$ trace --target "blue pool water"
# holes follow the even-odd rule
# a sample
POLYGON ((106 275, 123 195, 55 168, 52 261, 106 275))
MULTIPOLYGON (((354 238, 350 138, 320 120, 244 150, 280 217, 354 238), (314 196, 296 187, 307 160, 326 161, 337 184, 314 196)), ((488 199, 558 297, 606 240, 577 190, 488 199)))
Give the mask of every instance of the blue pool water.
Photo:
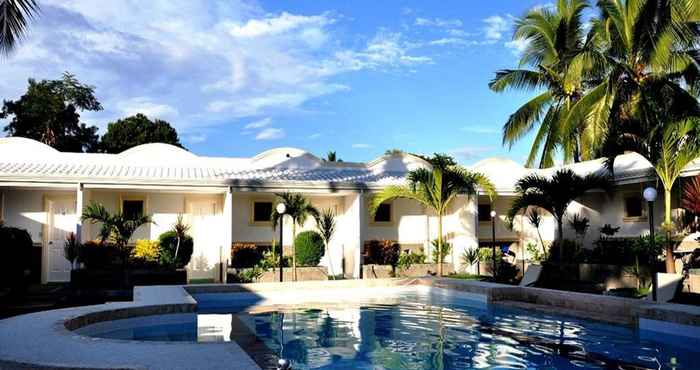
POLYGON ((291 360, 295 369, 617 369, 700 369, 700 349, 693 340, 671 342, 657 337, 646 339, 632 328, 500 307, 489 307, 477 302, 421 292, 404 292, 391 303, 364 303, 252 312, 221 308, 200 312, 196 315, 172 315, 92 325, 79 330, 82 334, 105 338, 180 341, 237 341, 245 348, 253 338, 274 353, 291 360))

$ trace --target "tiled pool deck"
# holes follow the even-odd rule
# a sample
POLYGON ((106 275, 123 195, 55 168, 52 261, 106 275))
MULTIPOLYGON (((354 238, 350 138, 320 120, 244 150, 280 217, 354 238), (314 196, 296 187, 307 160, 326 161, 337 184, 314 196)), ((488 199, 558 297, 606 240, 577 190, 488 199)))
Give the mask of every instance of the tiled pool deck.
POLYGON ((261 369, 236 342, 218 343, 146 342, 92 338, 79 335, 69 330, 97 322, 138 316, 196 311, 197 303, 190 294, 224 293, 243 298, 255 297, 255 305, 270 306, 294 304, 309 305, 353 298, 354 293, 371 294, 381 298, 383 289, 398 289, 419 285, 427 287, 444 288, 446 292, 460 292, 489 304, 502 304, 623 324, 668 334, 700 338, 700 307, 671 304, 655 304, 639 300, 532 288, 523 288, 482 282, 447 279, 420 278, 406 279, 326 281, 287 283, 268 283, 249 285, 206 285, 137 287, 134 292, 134 301, 49 311, 20 316, 0 321, 0 369, 195 369, 205 367, 209 369, 261 369))

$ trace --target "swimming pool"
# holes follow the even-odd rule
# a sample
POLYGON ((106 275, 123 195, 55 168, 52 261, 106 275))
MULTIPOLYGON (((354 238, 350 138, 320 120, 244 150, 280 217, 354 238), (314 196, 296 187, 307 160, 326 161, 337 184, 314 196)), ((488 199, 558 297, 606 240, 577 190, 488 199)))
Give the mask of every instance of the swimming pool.
POLYGON ((482 301, 433 291, 408 290, 376 298, 357 299, 336 304, 306 304, 294 306, 241 306, 239 301, 219 301, 212 303, 206 296, 194 297, 201 303, 198 313, 153 316, 98 323, 78 329, 78 333, 94 337, 126 340, 223 342, 234 341, 247 350, 269 352, 291 360, 295 369, 443 369, 488 368, 526 369, 530 368, 561 369, 601 368, 642 369, 694 369, 700 349, 656 336, 649 340, 632 328, 496 306, 488 306, 482 301))

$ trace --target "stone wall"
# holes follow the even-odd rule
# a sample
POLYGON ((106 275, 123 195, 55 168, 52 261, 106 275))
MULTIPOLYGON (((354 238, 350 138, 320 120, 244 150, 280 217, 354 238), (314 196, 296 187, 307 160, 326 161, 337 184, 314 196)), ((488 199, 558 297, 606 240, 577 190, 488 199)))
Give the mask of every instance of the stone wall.
MULTIPOLYGON (((397 268, 387 265, 363 265, 363 279, 378 279, 396 277, 420 277, 434 275, 437 273, 438 268, 437 264, 432 263, 430 264, 414 264, 405 269, 397 268)), ((451 263, 443 263, 443 275, 448 275, 454 273, 454 265, 451 263)))

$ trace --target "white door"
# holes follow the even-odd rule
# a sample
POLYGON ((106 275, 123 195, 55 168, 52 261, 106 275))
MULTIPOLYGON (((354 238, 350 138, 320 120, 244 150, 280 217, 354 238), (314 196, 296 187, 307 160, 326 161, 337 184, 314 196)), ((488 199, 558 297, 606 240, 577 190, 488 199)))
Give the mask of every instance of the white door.
POLYGON ((75 210, 76 206, 75 200, 71 198, 53 198, 48 200, 48 233, 47 237, 48 251, 47 255, 48 260, 46 266, 48 267, 47 278, 47 282, 65 282, 70 281, 70 276, 71 266, 69 261, 65 259, 64 252, 65 241, 68 234, 75 231, 77 219, 75 210))
POLYGON ((221 213, 219 205, 216 199, 204 199, 200 200, 192 200, 188 202, 188 214, 191 228, 190 233, 193 239, 194 245, 192 257, 189 266, 190 278, 200 279, 205 278, 217 278, 215 268, 220 261, 221 237, 222 233, 221 224, 221 213))

